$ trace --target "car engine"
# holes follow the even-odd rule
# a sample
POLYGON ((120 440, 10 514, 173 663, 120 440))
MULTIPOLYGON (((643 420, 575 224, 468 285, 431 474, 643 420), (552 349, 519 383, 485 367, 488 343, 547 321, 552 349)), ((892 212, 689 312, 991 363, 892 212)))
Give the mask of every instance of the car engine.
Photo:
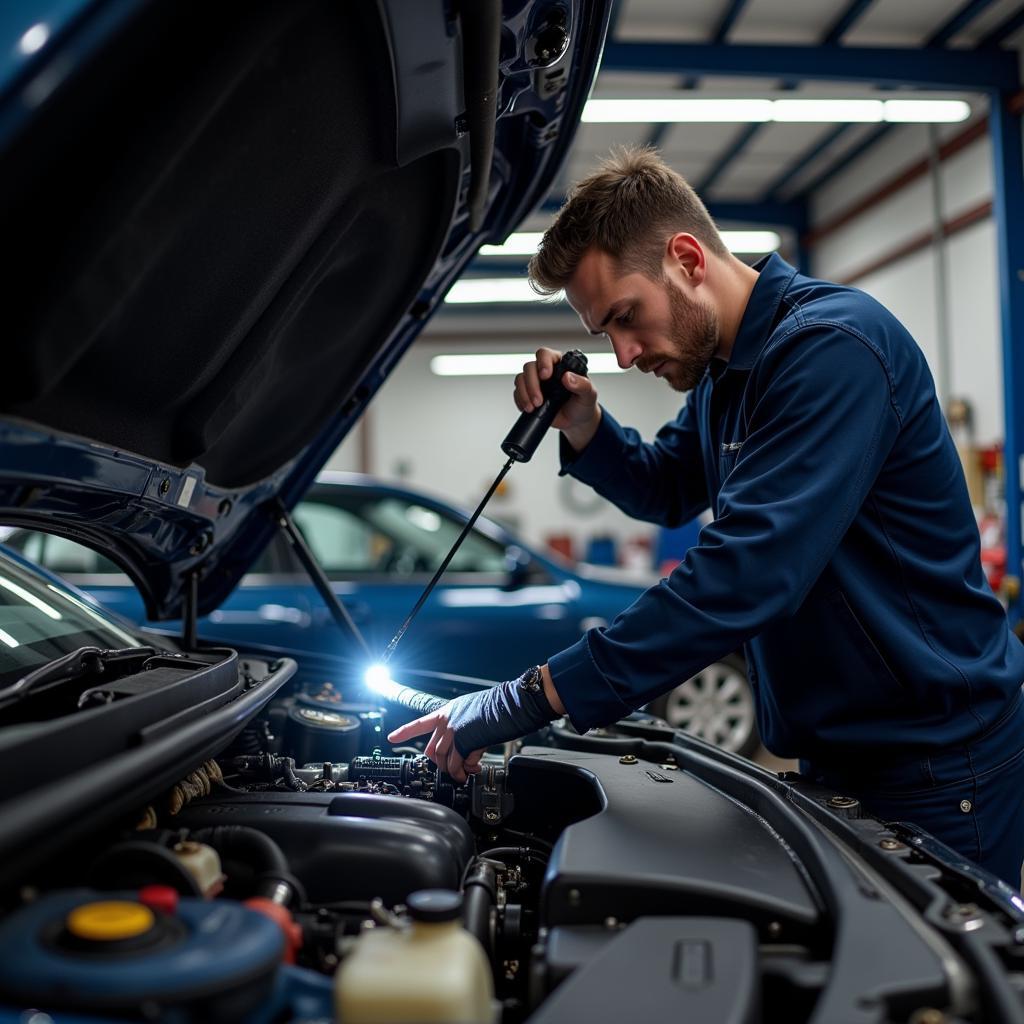
MULTIPOLYGON (((986 989, 969 981, 973 944, 994 937, 994 915, 958 904, 955 936, 922 936, 920 922, 867 859, 853 866, 779 796, 780 780, 672 732, 663 722, 640 714, 582 736, 560 721, 508 749, 488 752, 480 773, 461 786, 437 771, 418 745, 390 747, 385 736, 409 714, 370 702, 355 676, 293 676, 288 667, 209 649, 188 657, 121 652, 106 660, 77 659, 78 674, 32 696, 4 737, 3 763, 28 766, 33 774, 0 778, 7 836, 19 833, 31 808, 35 843, 5 843, 0 934, 0 1012, 40 1007, 82 1024, 119 1019, 182 1022, 417 1021, 556 1022, 659 1019, 669 1013, 688 1020, 909 1021, 931 1006, 954 1007, 963 1021, 986 1021, 986 989), (224 714, 270 685, 274 695, 238 717, 229 738, 213 750, 191 745, 187 726, 169 730, 168 721, 224 714), (77 790, 74 760, 90 753, 37 740, 93 715, 92 735, 112 745, 86 772, 104 786, 77 790), (174 690, 218 675, 227 704, 201 714, 174 690), (134 735, 122 727, 147 699, 163 715, 134 735), (165 776, 166 749, 191 768, 165 776)), ((914 847, 848 803, 845 823, 878 858, 906 864, 922 885, 934 886, 939 873, 914 847)), ((830 796, 812 793, 806 808, 824 807, 830 796)))

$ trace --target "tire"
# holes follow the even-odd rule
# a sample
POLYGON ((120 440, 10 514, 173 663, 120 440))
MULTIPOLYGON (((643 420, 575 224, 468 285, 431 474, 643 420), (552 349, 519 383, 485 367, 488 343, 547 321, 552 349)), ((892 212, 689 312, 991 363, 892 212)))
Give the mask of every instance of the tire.
POLYGON ((760 745, 752 692, 747 678, 745 660, 737 654, 731 654, 710 665, 668 693, 651 702, 647 707, 651 713, 665 720, 672 727, 691 734, 731 752, 750 757, 760 745))

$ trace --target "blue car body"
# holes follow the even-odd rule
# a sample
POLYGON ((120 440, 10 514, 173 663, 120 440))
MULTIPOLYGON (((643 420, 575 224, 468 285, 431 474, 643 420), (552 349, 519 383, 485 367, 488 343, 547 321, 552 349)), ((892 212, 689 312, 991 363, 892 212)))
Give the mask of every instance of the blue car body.
MULTIPOLYGON (((482 553, 476 560, 457 562, 438 585, 395 654, 395 666, 490 678, 512 676, 576 640, 585 628, 611 620, 643 591, 642 580, 614 582, 615 571, 577 568, 532 549, 500 525, 483 518, 475 525, 468 548, 482 553)), ((293 513, 315 554, 320 554, 334 590, 374 650, 381 652, 411 609, 437 562, 410 564, 406 570, 339 571, 330 565, 331 538, 317 532, 315 518, 306 514, 311 506, 340 512, 391 505, 410 514, 436 516, 435 530, 449 526, 445 539, 469 518, 466 512, 428 495, 357 474, 324 473, 293 513)), ((286 544, 275 540, 221 607, 198 621, 200 638, 245 649, 288 653, 301 663, 311 655, 364 656, 339 628, 307 575, 291 557, 286 544)), ((32 555, 123 617, 141 623, 146 617, 140 592, 114 566, 81 549, 68 558, 68 546, 22 530, 8 538, 7 546, 32 555)), ((177 634, 180 623, 159 624, 177 634)))

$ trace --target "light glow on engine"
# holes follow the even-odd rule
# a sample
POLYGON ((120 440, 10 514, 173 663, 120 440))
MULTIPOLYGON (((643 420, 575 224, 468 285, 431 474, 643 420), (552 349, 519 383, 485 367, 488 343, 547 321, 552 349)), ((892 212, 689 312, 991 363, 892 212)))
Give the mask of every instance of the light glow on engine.
POLYGON ((376 663, 367 668, 364 674, 364 682, 369 689, 385 698, 394 700, 403 688, 393 680, 387 666, 381 663, 376 663))

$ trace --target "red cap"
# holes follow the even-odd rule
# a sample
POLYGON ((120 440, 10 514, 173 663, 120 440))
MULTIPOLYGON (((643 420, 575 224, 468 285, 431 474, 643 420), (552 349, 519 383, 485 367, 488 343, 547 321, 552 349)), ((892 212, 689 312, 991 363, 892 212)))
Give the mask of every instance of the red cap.
POLYGON ((139 902, 155 911, 170 915, 174 915, 178 909, 179 893, 172 886, 153 884, 141 888, 138 893, 139 902))
POLYGON ((303 935, 301 926, 296 922, 288 909, 263 897, 253 897, 244 901, 245 906, 273 920, 282 931, 285 943, 284 962, 294 965, 296 958, 296 954, 303 944, 303 935))

